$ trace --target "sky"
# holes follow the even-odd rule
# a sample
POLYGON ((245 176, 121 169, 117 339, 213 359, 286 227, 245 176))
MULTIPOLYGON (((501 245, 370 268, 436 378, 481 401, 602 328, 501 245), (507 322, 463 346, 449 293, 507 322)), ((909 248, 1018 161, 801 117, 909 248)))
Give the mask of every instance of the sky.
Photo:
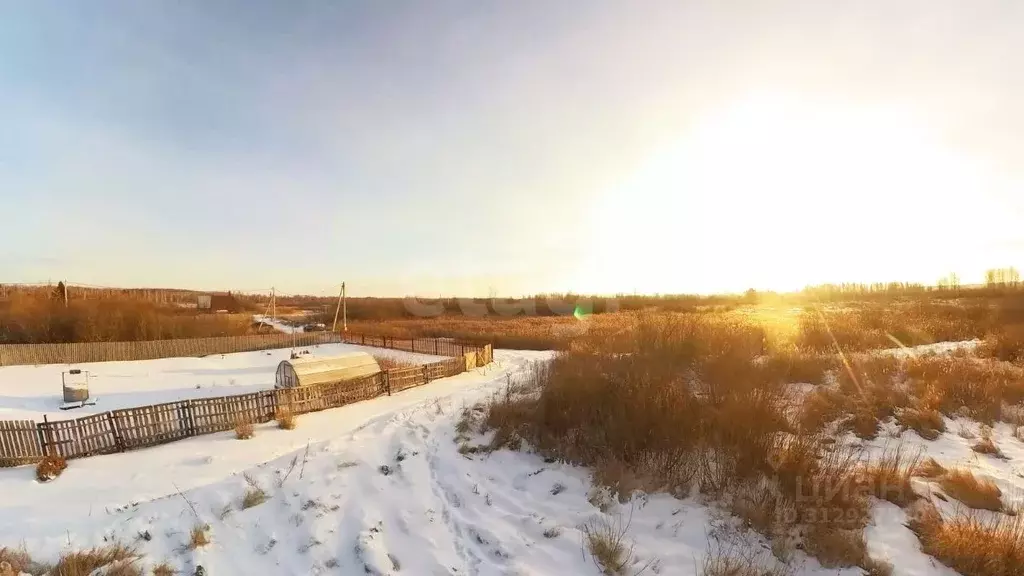
POLYGON ((951 271, 971 283, 991 267, 1024 265, 1024 3, 1013 0, 786 1, 577 0, 504 2, 180 1, 172 2, 1 0, 0 16, 0 282, 58 281, 107 286, 144 286, 331 294, 344 279, 351 295, 517 295, 550 291, 660 293, 790 289, 821 282, 906 280, 931 283, 951 271))

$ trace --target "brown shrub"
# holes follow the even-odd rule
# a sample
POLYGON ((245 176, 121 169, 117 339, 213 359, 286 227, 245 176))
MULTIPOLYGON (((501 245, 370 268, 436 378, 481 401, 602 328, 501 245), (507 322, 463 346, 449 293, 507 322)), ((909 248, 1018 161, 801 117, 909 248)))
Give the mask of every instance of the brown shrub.
POLYGON ((912 488, 911 479, 914 472, 919 469, 920 451, 910 455, 904 451, 901 444, 892 449, 886 448, 877 460, 868 464, 865 469, 867 481, 874 496, 902 507, 906 506, 918 498, 912 488))
POLYGON ((58 456, 48 455, 41 460, 37 465, 36 470, 36 477, 39 482, 48 482, 60 476, 67 467, 67 461, 62 457, 58 456))
POLYGON ((980 357, 992 358, 1004 361, 1021 363, 1024 359, 1024 324, 1002 326, 999 331, 990 334, 975 348, 975 354, 980 357))
POLYGON ((929 457, 917 465, 913 472, 913 475, 928 478, 937 478, 946 473, 946 469, 933 458, 929 457))
POLYGON ((62 554, 57 563, 50 571, 51 576, 89 576, 95 571, 105 566, 122 572, 113 572, 119 576, 135 576, 141 573, 136 566, 139 557, 138 553, 134 548, 120 544, 112 544, 80 551, 73 551, 62 554))
POLYGON ((264 503, 268 499, 268 495, 255 478, 246 473, 243 476, 248 487, 242 498, 242 509, 248 509, 264 503))
POLYGON ((927 440, 936 440, 946 429, 945 421, 941 413, 937 410, 925 408, 904 408, 896 411, 896 421, 903 431, 911 429, 915 431, 923 438, 927 440))
POLYGON ((153 567, 152 572, 152 576, 176 576, 179 572, 165 560, 159 564, 153 567))
POLYGON ((792 572, 785 566, 778 563, 765 564, 759 557, 756 550, 749 550, 734 546, 735 547, 716 547, 705 556, 701 568, 701 576, 789 576, 792 572))
POLYGON ((939 484, 947 495, 959 501, 970 508, 994 511, 1000 511, 1004 508, 1001 499, 1002 492, 995 483, 990 480, 976 477, 970 470, 959 468, 949 470, 939 479, 939 484))
POLYGON ((972 451, 982 454, 990 455, 998 457, 1003 457, 1002 453, 989 436, 982 438, 972 446, 972 451))
MULTIPOLYGON (((11 572, 13 576, 26 572, 33 566, 33 562, 27 551, 20 549, 15 549, 7 547, 0 547, 0 566, 6 566, 11 572)), ((0 576, 10 576, 4 573, 0 569, 0 576)))
POLYGON ((209 524, 196 524, 192 529, 190 533, 190 537, 188 542, 186 548, 190 550, 194 550, 207 546, 211 541, 209 535, 211 528, 209 524))
POLYGON ((253 423, 247 420, 241 419, 235 422, 234 431, 237 439, 244 440, 251 439, 254 435, 254 427, 253 423))
POLYGON ((927 356, 907 359, 906 367, 908 385, 917 397, 921 397, 928 406, 947 414, 965 413, 975 420, 990 423, 1001 417, 1003 404, 1017 404, 1024 400, 1024 369, 1006 364, 988 362, 966 357, 927 356))
POLYGON ((824 568, 835 568, 853 566, 858 566, 864 563, 868 557, 866 543, 864 537, 863 529, 842 529, 822 523, 810 523, 804 537, 805 550, 817 559, 824 568))
POLYGON ((945 520, 933 509, 920 515, 910 526, 917 533, 922 545, 922 550, 960 573, 975 576, 1005 576, 1019 573, 1024 563, 1024 520, 1019 516, 1014 518, 998 515, 983 521, 972 515, 961 514, 951 520, 945 520))
POLYGON ((373 354, 373 356, 381 370, 401 369, 418 367, 419 365, 414 363, 400 360, 381 354, 373 354))
POLYGON ((281 407, 275 413, 275 419, 280 429, 289 430, 294 430, 297 426, 297 418, 289 408, 281 407))
POLYGON ((628 521, 624 523, 620 517, 611 521, 601 517, 585 524, 582 528, 585 544, 595 564, 605 575, 610 576, 625 575, 633 560, 633 546, 626 536, 629 526, 628 521))

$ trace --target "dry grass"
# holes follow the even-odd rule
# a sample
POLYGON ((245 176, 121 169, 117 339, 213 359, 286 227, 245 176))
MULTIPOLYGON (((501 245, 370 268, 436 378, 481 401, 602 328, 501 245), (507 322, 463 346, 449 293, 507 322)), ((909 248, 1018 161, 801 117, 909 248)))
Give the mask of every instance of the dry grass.
POLYGON ((389 356, 381 354, 372 355, 377 362, 381 370, 385 370, 412 368, 419 366, 420 365, 410 362, 399 360, 389 356))
POLYGON ((627 568, 631 566, 633 561, 633 546, 626 536, 629 528, 629 521, 623 522, 621 517, 617 517, 613 520, 600 517, 589 522, 582 526, 584 543, 594 562, 604 575, 609 576, 627 575, 627 568))
POLYGON ((923 438, 927 440, 936 440, 946 429, 945 421, 942 415, 938 410, 927 408, 904 408, 896 412, 896 422, 904 430, 911 429, 917 432, 923 438))
POLYGON ((912 455, 905 452, 901 444, 891 449, 887 447, 876 461, 869 463, 865 469, 865 475, 872 494, 878 498, 886 500, 902 507, 906 506, 916 500, 917 496, 911 487, 911 479, 915 471, 920 470, 920 450, 912 455))
POLYGON ((705 556, 701 566, 701 576, 788 576, 793 572, 784 565, 777 562, 766 563, 758 556, 757 551, 735 546, 726 548, 718 546, 714 548, 705 556))
POLYGON ((980 440, 972 446, 972 450, 977 453, 995 456, 1001 458, 1003 457, 1001 450, 997 447, 992 439, 992 428, 988 426, 982 425, 980 429, 980 440))
POLYGON ((817 559, 824 568, 836 568, 852 566, 859 566, 865 563, 868 557, 866 543, 864 537, 863 529, 838 529, 817 524, 810 524, 809 529, 804 537, 805 550, 817 559))
POLYGON ((995 516, 984 521, 972 515, 960 515, 952 519, 943 519, 935 508, 925 508, 910 525, 920 539, 923 551, 962 574, 969 574, 973 576, 1005 576, 1019 574, 1024 563, 1024 520, 1020 517, 995 516))
POLYGON ((155 565, 152 569, 152 576, 176 576, 179 572, 165 560, 159 564, 155 565))
MULTIPOLYGON (((529 382, 511 384, 490 403, 483 427, 494 431, 492 447, 518 448, 524 441, 550 456, 594 468, 596 480, 623 498, 636 488, 685 493, 693 486, 706 494, 725 498, 736 513, 765 534, 776 534, 801 525, 814 534, 816 550, 835 563, 855 555, 847 551, 839 553, 830 532, 863 530, 868 518, 868 500, 863 487, 861 457, 858 451, 832 446, 827 437, 797 432, 786 417, 790 406, 786 383, 794 372, 775 363, 758 360, 764 349, 764 333, 756 326, 742 322, 723 323, 712 317, 640 317, 633 329, 620 335, 578 340, 573 350, 558 357, 549 367, 538 369, 529 382)), ((863 553, 853 565, 865 562, 863 553)), ((780 365, 793 367, 791 359, 780 365)))
POLYGON ((61 555, 57 563, 48 574, 55 576, 89 576, 99 569, 107 567, 106 574, 114 574, 118 576, 136 576, 141 574, 141 570, 137 564, 140 557, 136 549, 122 544, 112 544, 85 550, 67 552, 61 555))
POLYGON ((987 437, 981 439, 972 446, 972 451, 982 454, 990 455, 998 457, 1003 457, 1002 453, 992 440, 991 437, 987 437))
POLYGON ((294 430, 297 426, 297 418, 290 409, 282 407, 277 409, 275 413, 275 419, 280 429, 289 430, 294 430))
POLYGON ((1002 492, 995 483, 990 480, 976 477, 970 470, 958 468, 949 470, 939 479, 939 484, 947 495, 959 501, 970 508, 998 512, 1004 508, 1001 500, 1002 492))
MULTIPOLYGON (((0 547, 0 565, 9 569, 13 576, 24 572, 28 573, 30 569, 34 568, 34 564, 29 554, 25 550, 6 547, 0 547)), ((0 576, 9 576, 1 570, 0 570, 0 576)))
POLYGON ((930 457, 919 463, 913 472, 913 475, 928 478, 936 478, 940 477, 946 473, 946 469, 933 458, 930 457))
POLYGON ((243 510, 257 506, 263 503, 268 499, 268 495, 255 478, 246 473, 243 476, 247 485, 247 489, 243 496, 241 504, 243 510))
POLYGON ((60 476, 67 467, 67 462, 62 456, 45 456, 37 465, 36 470, 36 477, 39 482, 48 482, 60 476))
POLYGON ((254 427, 253 423, 247 420, 241 419, 235 422, 234 431, 237 439, 244 440, 251 439, 254 435, 254 427))
POLYGON ((191 529, 189 540, 186 545, 186 549, 193 550, 204 547, 211 543, 209 533, 211 529, 210 524, 197 524, 191 529))

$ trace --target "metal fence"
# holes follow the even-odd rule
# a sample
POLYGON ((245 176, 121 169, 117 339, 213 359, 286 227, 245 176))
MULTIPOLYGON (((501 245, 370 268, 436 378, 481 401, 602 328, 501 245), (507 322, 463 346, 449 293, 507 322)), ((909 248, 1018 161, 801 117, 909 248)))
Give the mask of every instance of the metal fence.
POLYGON ((492 347, 445 340, 373 338, 347 334, 343 338, 333 335, 339 341, 449 356, 444 360, 420 366, 387 370, 355 379, 290 389, 276 389, 240 395, 186 400, 117 410, 70 420, 50 421, 45 416, 43 422, 23 421, 0 421, 0 468, 35 463, 47 455, 60 456, 67 459, 129 451, 200 435, 229 430, 240 422, 263 423, 273 420, 280 409, 296 415, 338 407, 422 385, 436 379, 452 376, 491 362, 493 357, 492 347))

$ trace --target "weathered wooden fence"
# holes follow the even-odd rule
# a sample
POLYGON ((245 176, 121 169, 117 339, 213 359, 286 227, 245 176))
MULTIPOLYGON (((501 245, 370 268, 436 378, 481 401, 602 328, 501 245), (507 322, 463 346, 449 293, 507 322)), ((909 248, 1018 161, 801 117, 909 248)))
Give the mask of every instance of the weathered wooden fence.
MULTIPOLYGON (((436 379, 452 376, 492 362, 492 347, 443 340, 434 345, 420 339, 412 340, 366 339, 366 345, 435 354, 455 356, 421 366, 388 370, 355 379, 296 388, 270 390, 240 395, 186 400, 117 410, 69 420, 35 422, 31 421, 0 421, 0 468, 39 462, 45 455, 57 455, 69 459, 120 452, 153 446, 186 438, 233 429, 238 422, 264 423, 273 420, 278 410, 285 409, 294 414, 303 414, 337 407, 422 385, 436 379)), ((347 334, 344 341, 362 344, 362 337, 347 334)))
POLYGON ((301 346, 343 342, 342 335, 330 332, 312 332, 293 335, 281 333, 202 338, 128 342, 97 342, 38 344, 0 344, 0 366, 47 364, 68 364, 109 361, 129 361, 176 357, 190 357, 261 350, 285 347, 292 345, 301 346))

